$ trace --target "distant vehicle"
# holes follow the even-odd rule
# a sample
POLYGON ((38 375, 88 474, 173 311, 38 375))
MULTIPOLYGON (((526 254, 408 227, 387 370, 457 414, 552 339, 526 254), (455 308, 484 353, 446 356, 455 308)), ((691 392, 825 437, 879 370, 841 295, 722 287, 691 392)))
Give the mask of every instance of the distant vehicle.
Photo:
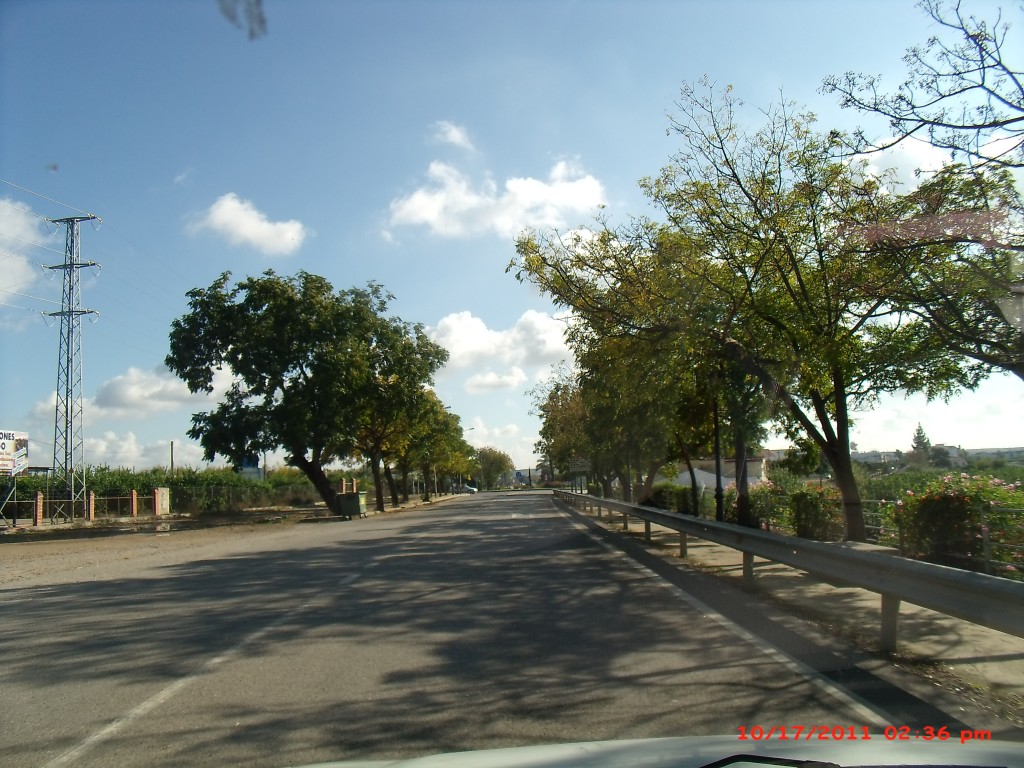
POLYGON ((459 490, 460 493, 465 493, 474 494, 478 492, 478 488, 468 485, 463 485, 459 490))

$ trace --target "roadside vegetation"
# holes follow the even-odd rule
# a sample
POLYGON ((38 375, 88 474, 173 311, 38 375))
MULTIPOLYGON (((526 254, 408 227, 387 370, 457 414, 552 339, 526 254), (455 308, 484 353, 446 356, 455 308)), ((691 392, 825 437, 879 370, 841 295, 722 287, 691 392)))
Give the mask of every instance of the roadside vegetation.
MULTIPOLYGON (((693 461, 713 455, 731 455, 737 472, 727 508, 737 523, 755 527, 781 518, 795 531, 862 542, 876 537, 879 513, 901 522, 904 550, 937 561, 946 555, 922 530, 934 525, 983 537, 985 522, 952 524, 979 504, 1021 506, 1007 484, 948 467, 949 480, 883 495, 858 468, 851 451, 851 430, 857 411, 873 407, 882 393, 918 393, 941 400, 972 388, 996 371, 1024 377, 1024 206, 1017 183, 1024 144, 1024 73, 1009 55, 1016 29, 1002 18, 988 21, 969 16, 960 3, 924 0, 920 7, 940 32, 905 57, 909 79, 888 96, 872 77, 852 73, 826 79, 823 89, 871 118, 884 117, 893 135, 869 139, 865 129, 848 133, 820 124, 815 115, 786 100, 751 107, 729 88, 708 79, 683 85, 667 130, 679 144, 662 169, 639 183, 658 215, 617 224, 605 218, 564 232, 540 229, 522 233, 508 271, 537 287, 570 313, 568 340, 576 359, 533 392, 535 409, 544 421, 536 450, 563 474, 584 459, 597 492, 648 504, 661 468, 683 466, 690 474, 687 508, 699 508, 693 461), (769 489, 755 491, 746 477, 746 458, 759 447, 769 425, 788 436, 822 482, 788 489, 779 511, 767 512, 769 489), (950 162, 938 169, 922 169, 911 183, 884 167, 886 146, 923 138, 950 154, 950 162), (878 502, 903 500, 902 512, 878 502)), ((943 457, 916 441, 910 452, 916 468, 926 468, 943 457)))

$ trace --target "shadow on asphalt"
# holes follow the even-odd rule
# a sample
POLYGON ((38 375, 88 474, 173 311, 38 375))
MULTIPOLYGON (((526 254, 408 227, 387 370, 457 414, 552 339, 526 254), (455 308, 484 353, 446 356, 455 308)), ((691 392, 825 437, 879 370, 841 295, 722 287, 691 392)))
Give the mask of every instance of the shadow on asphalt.
MULTIPOLYGON (((310 600, 313 604, 243 649, 247 658, 266 656, 289 641, 336 644, 339 667, 323 670, 323 682, 338 693, 307 703, 288 698, 242 708, 197 701, 208 732, 165 723, 165 740, 218 751, 225 758, 249 759, 256 744, 262 754, 285 756, 293 763, 326 758, 392 757, 543 742, 732 733, 737 725, 777 724, 781 713, 792 719, 819 717, 837 703, 797 674, 783 675, 770 660, 751 663, 752 650, 721 624, 695 620, 670 593, 594 544, 588 535, 568 527, 544 496, 519 505, 526 518, 508 515, 505 498, 450 505, 401 521, 377 518, 349 525, 353 537, 298 551, 269 551, 165 567, 158 578, 128 579, 6 591, 0 618, 7 630, 0 641, 4 678, 52 692, 69 683, 104 680, 162 686, 201 670, 205 662, 310 600), (402 538, 369 539, 363 534, 379 521, 395 525, 402 538), (376 674, 373 690, 349 692, 346 680, 376 674), (369 661, 377 644, 396 650, 395 664, 369 661), (415 664, 401 662, 402 648, 417 655, 415 664), (524 525, 532 534, 524 547, 524 525)), ((170 750, 153 763, 170 765, 185 757, 170 750)), ((719 594, 735 600, 739 590, 719 594)))

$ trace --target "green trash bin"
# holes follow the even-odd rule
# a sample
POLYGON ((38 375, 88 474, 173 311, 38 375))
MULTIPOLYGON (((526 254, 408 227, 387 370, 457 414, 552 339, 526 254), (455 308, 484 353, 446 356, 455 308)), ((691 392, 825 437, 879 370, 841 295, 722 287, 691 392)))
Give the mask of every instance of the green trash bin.
POLYGON ((365 495, 364 491, 359 493, 336 494, 337 514, 347 519, 357 518, 366 516, 365 495))

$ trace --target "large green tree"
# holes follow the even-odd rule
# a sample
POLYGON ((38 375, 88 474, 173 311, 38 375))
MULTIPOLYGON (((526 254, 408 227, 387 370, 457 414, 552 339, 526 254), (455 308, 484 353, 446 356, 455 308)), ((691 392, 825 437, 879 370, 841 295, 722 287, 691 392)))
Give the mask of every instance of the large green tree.
POLYGON ((502 475, 515 469, 514 464, 509 455, 497 448, 485 446, 478 449, 476 455, 481 480, 484 488, 491 489, 495 487, 502 475))
POLYGON ((532 232, 520 238, 513 268, 585 317, 611 317, 622 331, 677 335, 691 345, 703 344, 714 356, 759 382, 763 395, 781 409, 793 434, 805 433, 821 450, 832 469, 844 501, 848 539, 863 540, 866 530, 849 448, 853 409, 869 405, 882 391, 907 390, 941 396, 975 383, 983 367, 966 365, 962 357, 941 345, 893 302, 886 257, 867 240, 864 226, 893 218, 897 196, 864 165, 841 157, 842 136, 815 132, 812 116, 796 114, 784 103, 761 113, 761 126, 748 131, 739 119, 743 105, 729 92, 707 86, 684 87, 672 127, 683 145, 658 177, 644 181, 645 190, 667 216, 667 226, 641 222, 616 233, 606 228, 590 235, 563 238, 532 232))
POLYGON ((231 273, 224 273, 208 287, 189 291, 189 312, 172 323, 166 366, 184 380, 191 392, 213 393, 215 376, 222 371, 230 376, 230 385, 215 409, 194 414, 188 435, 202 444, 207 461, 222 456, 237 464, 254 453, 284 449, 287 463, 303 471, 328 505, 333 506, 335 490, 325 474, 325 466, 357 454, 366 424, 386 421, 423 387, 445 358, 445 351, 426 344, 419 328, 385 316, 389 297, 379 285, 336 292, 325 278, 304 272, 288 278, 269 271, 230 286, 231 273), (415 359, 408 347, 428 353, 428 360, 415 359))
POLYGON ((422 326, 405 323, 398 319, 379 316, 366 340, 366 358, 368 366, 368 384, 362 392, 359 400, 355 446, 369 463, 375 486, 377 511, 384 511, 384 476, 390 488, 393 504, 398 504, 398 489, 391 472, 391 463, 407 452, 422 419, 429 418, 429 408, 433 393, 428 387, 434 374, 448 359, 447 351, 428 338, 422 326))

